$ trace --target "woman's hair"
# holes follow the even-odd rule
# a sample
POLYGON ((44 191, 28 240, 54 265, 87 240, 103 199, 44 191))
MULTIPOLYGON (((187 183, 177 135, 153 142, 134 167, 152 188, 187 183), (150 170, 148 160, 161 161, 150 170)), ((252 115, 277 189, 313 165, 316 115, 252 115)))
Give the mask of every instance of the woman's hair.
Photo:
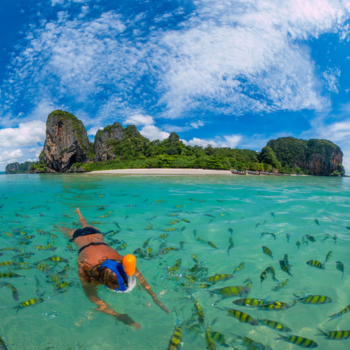
MULTIPOLYGON (((106 258, 102 258, 97 265, 87 269, 86 272, 87 274, 90 278, 90 283, 97 285, 102 284, 107 286, 108 288, 113 290, 119 288, 118 278, 117 277, 115 273, 108 268, 103 266, 100 272, 101 265, 108 259, 106 258)), ((127 279, 123 274, 122 276, 124 280, 125 284, 127 284, 127 279)))

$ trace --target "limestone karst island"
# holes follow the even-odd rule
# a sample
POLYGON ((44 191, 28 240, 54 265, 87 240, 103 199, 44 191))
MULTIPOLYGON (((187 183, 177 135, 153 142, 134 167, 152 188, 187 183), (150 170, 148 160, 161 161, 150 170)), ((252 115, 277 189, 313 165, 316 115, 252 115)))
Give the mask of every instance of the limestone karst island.
POLYGON ((6 174, 23 173, 56 173, 87 172, 97 170, 159 168, 171 168, 232 170, 233 174, 287 174, 330 176, 344 176, 345 172, 342 164, 343 154, 339 146, 328 140, 318 139, 303 140, 290 137, 284 137, 269 141, 265 147, 259 152, 247 149, 215 148, 210 145, 206 147, 192 146, 185 145, 174 132, 166 139, 162 141, 157 140, 152 141, 141 135, 135 125, 129 125, 124 128, 120 123, 116 122, 97 132, 93 143, 89 141, 83 122, 67 111, 56 110, 49 114, 46 124, 46 140, 38 162, 34 163, 27 162, 22 164, 14 163, 6 165, 6 174))

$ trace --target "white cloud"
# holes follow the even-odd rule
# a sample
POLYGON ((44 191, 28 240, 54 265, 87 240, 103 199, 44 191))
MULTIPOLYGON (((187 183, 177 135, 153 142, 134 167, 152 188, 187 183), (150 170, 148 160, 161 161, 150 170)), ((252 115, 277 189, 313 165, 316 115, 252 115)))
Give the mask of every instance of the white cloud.
POLYGON ((23 155, 22 151, 19 149, 18 149, 11 152, 7 151, 2 152, 0 155, 0 165, 4 165, 10 163, 17 162, 19 158, 21 158, 23 155))
POLYGON ((151 125, 155 123, 152 117, 147 115, 137 114, 138 115, 133 115, 125 119, 124 124, 129 124, 138 126, 141 125, 151 125))
POLYGON ((329 69, 322 74, 327 84, 326 87, 329 91, 337 93, 339 92, 338 87, 339 89, 338 78, 340 76, 341 72, 338 68, 335 69, 329 69))
POLYGON ((102 127, 94 127, 90 128, 87 132, 88 135, 92 135, 95 136, 98 130, 101 130, 105 128, 102 127))
POLYGON ((0 143, 1 147, 22 147, 31 146, 39 142, 44 142, 46 135, 45 131, 46 129, 46 124, 37 120, 25 123, 20 123, 18 128, 8 128, 0 129, 0 143))
POLYGON ((204 125, 203 121, 199 120, 190 124, 193 128, 197 129, 202 126, 204 126, 204 125))
POLYGON ((38 160, 37 156, 36 158, 28 159, 25 161, 32 162, 37 162, 38 160))
POLYGON ((155 140, 163 140, 169 137, 171 135, 167 132, 163 131, 157 127, 153 125, 147 125, 143 127, 140 132, 144 137, 146 137, 152 141, 155 140))
POLYGON ((188 141, 184 140, 180 140, 182 141, 186 144, 192 146, 198 146, 205 147, 209 144, 214 147, 223 147, 236 148, 242 139, 242 136, 238 135, 227 135, 222 138, 220 137, 216 137, 215 140, 209 139, 210 140, 206 139, 192 138, 194 139, 188 141))
MULTIPOLYGON (((2 97, 0 103, 11 110, 21 95, 37 106, 42 101, 62 101, 68 96, 77 104, 84 102, 86 110, 95 106, 95 118, 109 118, 116 113, 128 115, 131 108, 142 111, 145 105, 150 109, 157 109, 159 115, 170 118, 182 117, 190 110, 210 110, 229 115, 235 115, 247 112, 272 112, 281 110, 321 109, 329 106, 329 100, 321 95, 319 81, 309 49, 302 43, 326 33, 339 33, 341 40, 346 30, 344 23, 349 17, 349 0, 334 1, 330 0, 208 0, 194 3, 195 8, 175 30, 164 28, 148 28, 150 35, 137 40, 130 33, 138 27, 137 23, 124 22, 118 13, 110 11, 91 19, 68 16, 66 12, 61 12, 59 18, 30 29, 26 39, 17 46, 19 53, 14 55, 11 63, 6 67, 8 79, 1 85, 2 97), (134 27, 124 32, 126 25, 134 27), (95 99, 103 93, 105 98, 95 99), (149 84, 141 84, 144 78, 149 84)), ((52 6, 65 5, 68 1, 52 0, 52 6)))

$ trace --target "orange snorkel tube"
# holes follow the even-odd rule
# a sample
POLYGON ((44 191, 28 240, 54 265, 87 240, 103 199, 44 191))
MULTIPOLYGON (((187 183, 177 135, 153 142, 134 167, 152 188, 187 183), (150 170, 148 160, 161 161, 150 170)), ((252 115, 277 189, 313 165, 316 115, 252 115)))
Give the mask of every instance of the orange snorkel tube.
POLYGON ((135 275, 136 269, 136 257, 132 254, 128 254, 123 258, 122 262, 124 270, 128 278, 128 286, 126 292, 131 292, 136 285, 136 279, 135 275))

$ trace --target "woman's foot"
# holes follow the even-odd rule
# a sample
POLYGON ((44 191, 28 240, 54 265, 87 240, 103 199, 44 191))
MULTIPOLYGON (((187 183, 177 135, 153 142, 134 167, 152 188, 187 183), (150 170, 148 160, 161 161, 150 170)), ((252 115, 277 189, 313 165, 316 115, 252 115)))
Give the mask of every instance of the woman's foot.
POLYGON ((73 212, 79 215, 80 216, 81 215, 80 210, 79 208, 75 208, 77 209, 73 212))

